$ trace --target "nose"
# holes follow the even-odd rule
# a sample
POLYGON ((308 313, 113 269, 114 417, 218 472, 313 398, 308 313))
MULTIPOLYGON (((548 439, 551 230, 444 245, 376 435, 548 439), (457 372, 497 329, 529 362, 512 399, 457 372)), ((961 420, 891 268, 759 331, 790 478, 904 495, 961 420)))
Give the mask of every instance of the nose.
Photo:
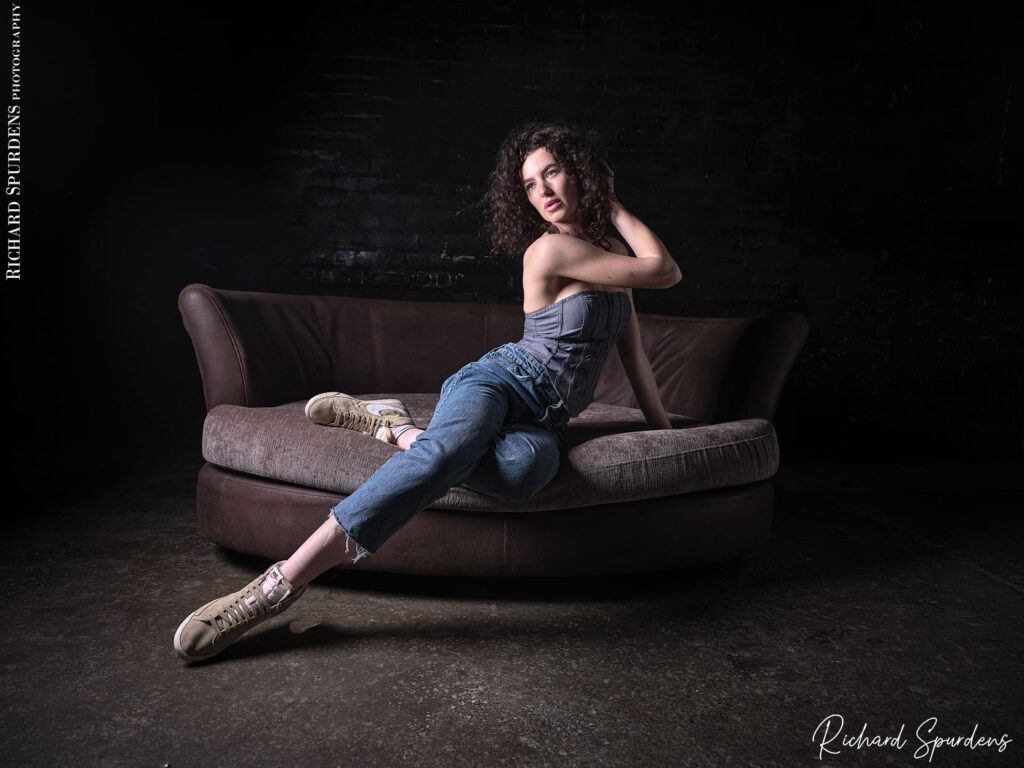
POLYGON ((553 191, 550 185, 546 181, 542 181, 540 185, 540 192, 541 196, 546 197, 553 195, 553 191))

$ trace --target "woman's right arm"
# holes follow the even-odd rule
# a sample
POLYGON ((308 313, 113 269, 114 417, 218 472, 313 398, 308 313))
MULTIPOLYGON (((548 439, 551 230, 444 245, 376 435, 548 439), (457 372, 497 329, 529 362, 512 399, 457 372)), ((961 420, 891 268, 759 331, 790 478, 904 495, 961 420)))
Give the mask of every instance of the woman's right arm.
POLYGON ((628 288, 666 288, 678 283, 682 276, 678 266, 661 241, 645 224, 616 201, 613 205, 611 221, 635 254, 636 258, 611 252, 575 237, 559 234, 542 236, 529 247, 524 256, 524 266, 540 278, 566 277, 594 284, 628 288))
POLYGON ((681 270, 657 235, 638 218, 626 209, 616 200, 612 205, 611 222, 623 237, 638 259, 648 259, 647 266, 667 283, 653 287, 666 288, 679 282, 681 278, 681 270))

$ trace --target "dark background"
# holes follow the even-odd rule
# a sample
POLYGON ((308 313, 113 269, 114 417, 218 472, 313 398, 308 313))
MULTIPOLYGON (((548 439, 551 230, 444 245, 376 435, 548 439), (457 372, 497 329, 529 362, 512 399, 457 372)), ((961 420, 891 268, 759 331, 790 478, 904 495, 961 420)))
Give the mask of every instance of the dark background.
POLYGON ((36 4, 22 9, 24 162, 23 280, 4 285, 8 472, 26 479, 60 469, 88 472, 198 457, 204 407, 196 362, 176 308, 177 294, 190 281, 226 288, 449 301, 519 302, 518 264, 489 259, 473 210, 502 139, 516 122, 554 117, 603 131, 621 199, 660 235, 681 264, 685 279, 671 290, 637 292, 639 310, 681 316, 754 315, 794 310, 807 314, 812 330, 784 391, 777 422, 784 460, 1014 460, 1022 457, 1022 322, 1019 310, 1020 85, 1012 77, 1015 25, 953 5, 833 6, 793 15, 722 4, 653 11, 636 3, 387 3, 359 11, 312 3, 256 9, 159 5, 163 11, 36 4))

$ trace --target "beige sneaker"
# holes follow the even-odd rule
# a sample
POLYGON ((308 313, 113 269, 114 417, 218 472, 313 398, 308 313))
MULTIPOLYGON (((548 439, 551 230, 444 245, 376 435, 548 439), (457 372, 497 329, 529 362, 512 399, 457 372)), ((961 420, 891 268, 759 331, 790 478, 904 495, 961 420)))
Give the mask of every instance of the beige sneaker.
POLYGON ((240 591, 209 602, 188 616, 177 629, 174 638, 174 647, 179 656, 186 661, 192 662, 211 658, 239 639, 248 630, 284 611, 305 592, 306 586, 295 590, 280 573, 278 562, 240 591), (264 584, 269 578, 273 587, 269 600, 264 592, 264 584))
POLYGON ((393 427, 415 425, 404 403, 397 399, 371 400, 361 400, 340 392, 326 392, 315 396, 308 401, 305 407, 305 413, 314 423, 345 428, 353 430, 394 443, 394 438, 390 431, 393 427), (384 434, 377 435, 382 429, 384 434))

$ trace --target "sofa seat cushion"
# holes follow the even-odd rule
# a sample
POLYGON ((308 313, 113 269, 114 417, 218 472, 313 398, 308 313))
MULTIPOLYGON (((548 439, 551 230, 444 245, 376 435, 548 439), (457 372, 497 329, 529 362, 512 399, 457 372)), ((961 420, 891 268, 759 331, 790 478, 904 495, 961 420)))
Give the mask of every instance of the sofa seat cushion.
MULTIPOLYGON (((765 419, 753 418, 718 424, 703 424, 682 416, 671 416, 675 430, 648 430, 640 410, 596 402, 571 421, 563 443, 561 463, 554 481, 526 502, 507 503, 457 486, 431 505, 436 508, 486 512, 531 512, 624 502, 748 484, 771 477, 778 470, 779 452, 774 426, 765 419)), ((212 464, 229 470, 345 495, 350 494, 399 449, 350 430, 315 425, 304 416, 304 401, 274 407, 252 408, 220 404, 208 413, 203 432, 203 457, 212 464)), ((364 398, 397 397, 405 402, 418 425, 428 425, 438 394, 364 394, 364 398)))

